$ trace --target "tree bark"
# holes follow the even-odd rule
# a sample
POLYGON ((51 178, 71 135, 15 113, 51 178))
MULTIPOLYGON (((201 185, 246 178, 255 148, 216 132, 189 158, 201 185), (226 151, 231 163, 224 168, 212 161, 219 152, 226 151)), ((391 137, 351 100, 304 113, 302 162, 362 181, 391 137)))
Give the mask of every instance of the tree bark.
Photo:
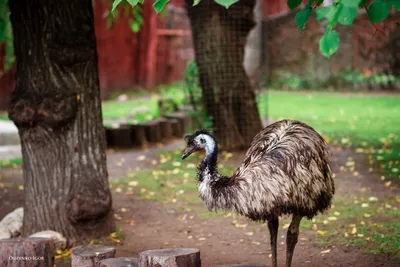
POLYGON ((93 267, 98 266, 99 262, 105 259, 114 258, 116 252, 115 248, 107 246, 95 245, 89 245, 85 246, 78 246, 72 249, 71 256, 71 267, 93 267))
POLYGON ((117 258, 111 258, 103 260, 99 262, 97 262, 97 267, 138 267, 138 258, 130 258, 124 257, 121 257, 117 258))
POLYGON ((227 9, 210 0, 203 0, 197 5, 193 7, 193 0, 186 0, 186 6, 191 24, 193 41, 197 65, 199 70, 199 78, 202 89, 202 98, 207 114, 211 116, 215 133, 222 147, 228 150, 244 149, 249 146, 254 136, 261 130, 262 126, 255 98, 255 91, 243 67, 246 40, 248 34, 255 24, 253 13, 255 0, 241 0, 227 9))
POLYGON ((201 267, 200 252, 198 249, 190 248, 177 248, 175 249, 164 249, 150 250, 139 253, 139 261, 138 263, 139 267, 201 267))
POLYGON ((19 239, 10 239, 0 240, 0 266, 5 267, 11 267, 15 266, 24 267, 53 267, 54 265, 55 246, 52 239, 29 237, 31 238, 19 239))
POLYGON ((9 115, 18 128, 22 147, 25 198, 24 211, 23 234, 28 235, 41 231, 50 229, 61 233, 69 240, 81 240, 106 235, 114 231, 115 227, 112 210, 112 200, 109 188, 105 149, 106 147, 104 130, 102 126, 101 106, 97 62, 96 41, 94 31, 92 0, 51 1, 47 0, 38 2, 33 0, 10 0, 9 5, 11 13, 10 17, 13 29, 15 53, 17 65, 16 78, 16 85, 9 108, 9 115))

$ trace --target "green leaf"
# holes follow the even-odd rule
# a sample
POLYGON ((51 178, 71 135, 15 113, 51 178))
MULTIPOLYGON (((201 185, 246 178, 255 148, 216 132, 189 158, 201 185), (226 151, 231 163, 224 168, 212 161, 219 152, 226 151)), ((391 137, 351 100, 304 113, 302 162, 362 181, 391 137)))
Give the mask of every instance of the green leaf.
POLYGON ((137 22, 131 19, 129 21, 129 25, 132 31, 136 33, 140 31, 140 24, 137 22))
POLYGON ((296 8, 301 4, 302 0, 288 0, 287 3, 287 4, 290 9, 290 10, 294 10, 296 8))
POLYGON ((377 23, 382 21, 387 18, 390 12, 391 7, 391 3, 383 0, 375 0, 369 5, 368 10, 368 15, 372 24, 377 23))
POLYGON ((320 52, 326 57, 330 58, 331 55, 335 53, 338 49, 339 45, 340 37, 336 31, 334 30, 327 29, 322 37, 319 42, 319 44, 320 52))
POLYGON ((213 0, 217 3, 225 7, 226 8, 228 8, 233 4, 239 1, 240 0, 213 0))
POLYGON ((357 7, 353 7, 343 6, 338 17, 338 22, 343 25, 351 25, 357 14, 357 7))
POLYGON ((193 6, 195 6, 199 4, 200 2, 200 0, 194 0, 193 6))
POLYGON ((139 0, 127 0, 128 3, 133 7, 134 7, 138 4, 139 0))
POLYGON ((167 4, 169 0, 156 0, 156 2, 154 2, 153 6, 157 14, 161 12, 164 8, 166 4, 167 4))
POLYGON ((312 12, 312 8, 309 2, 303 9, 296 14, 295 21, 297 26, 300 30, 304 29, 306 23, 312 12))
POLYGON ((114 3, 113 1, 111 12, 114 13, 116 8, 122 1, 123 0, 114 0, 114 3))
POLYGON ((344 6, 349 7, 358 7, 361 1, 362 0, 342 0, 341 2, 344 6))
POLYGON ((316 9, 316 17, 318 21, 322 19, 323 18, 325 18, 329 20, 333 16, 334 12, 335 11, 333 6, 327 6, 325 7, 321 7, 316 9))
POLYGON ((390 2, 393 6, 395 9, 400 10, 400 0, 390 0, 390 2))
POLYGON ((144 4, 144 0, 139 0, 139 3, 144 4))
POLYGON ((366 6, 368 1, 369 0, 361 0, 359 6, 358 7, 362 8, 366 6))

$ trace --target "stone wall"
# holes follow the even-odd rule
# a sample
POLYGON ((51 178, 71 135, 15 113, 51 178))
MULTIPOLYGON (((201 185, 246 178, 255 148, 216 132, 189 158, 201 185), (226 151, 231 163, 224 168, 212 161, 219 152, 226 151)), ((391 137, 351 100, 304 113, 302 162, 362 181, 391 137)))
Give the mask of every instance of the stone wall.
POLYGON ((301 33, 295 25, 295 13, 293 12, 280 17, 263 21, 263 74, 269 81, 295 75, 302 79, 309 81, 310 86, 326 85, 346 70, 377 73, 388 73, 400 76, 399 64, 400 42, 400 27, 396 27, 396 23, 400 18, 399 12, 393 14, 385 21, 375 26, 383 32, 376 32, 365 14, 359 15, 352 26, 338 26, 336 30, 338 31, 341 39, 339 49, 329 60, 319 53, 319 40, 324 31, 323 25, 316 21, 315 16, 311 17, 307 23, 307 28, 301 33))

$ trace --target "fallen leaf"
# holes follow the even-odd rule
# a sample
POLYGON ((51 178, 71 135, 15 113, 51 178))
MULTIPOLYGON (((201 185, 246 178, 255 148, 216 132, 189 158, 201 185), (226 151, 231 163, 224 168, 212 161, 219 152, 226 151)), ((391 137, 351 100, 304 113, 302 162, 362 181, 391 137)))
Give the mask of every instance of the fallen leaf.
POLYGON ((321 254, 325 254, 330 252, 330 249, 326 250, 320 252, 321 254))
POLYGON ((246 232, 245 235, 249 236, 253 236, 253 232, 246 232))

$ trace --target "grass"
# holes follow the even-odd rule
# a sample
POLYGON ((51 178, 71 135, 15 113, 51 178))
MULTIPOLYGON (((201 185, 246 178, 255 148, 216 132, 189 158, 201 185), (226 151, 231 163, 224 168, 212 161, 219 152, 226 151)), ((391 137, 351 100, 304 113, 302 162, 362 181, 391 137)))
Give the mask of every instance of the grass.
POLYGON ((22 158, 16 158, 18 159, 5 160, 1 160, 0 163, 0 168, 5 167, 16 167, 22 165, 22 158))
MULTIPOLYGON (((316 243, 321 246, 344 245, 356 246, 366 253, 383 253, 397 256, 400 243, 400 224, 397 220, 400 216, 400 211, 397 207, 400 200, 400 195, 395 198, 378 199, 374 197, 339 196, 334 197, 332 208, 325 214, 318 215, 312 220, 303 219, 301 226, 303 230, 314 231, 316 243)), ((111 182, 112 190, 121 194, 137 194, 143 199, 148 199, 171 205, 177 212, 195 212, 201 219, 206 220, 227 215, 224 211, 214 213, 207 210, 199 197, 196 182, 196 168, 201 156, 195 154, 181 162, 181 150, 159 153, 157 161, 152 170, 141 170, 130 174, 125 179, 111 182)), ((230 164, 229 159, 233 155, 229 153, 222 153, 220 171, 225 174, 231 174, 237 166, 230 164)), ((290 222, 287 218, 283 218, 280 223, 282 230, 287 229, 290 222)))
POLYGON ((310 125, 322 134, 330 143, 351 146, 361 152, 373 154, 377 163, 383 174, 389 177, 400 177, 400 95, 383 96, 373 95, 366 96, 355 94, 307 93, 270 92, 266 95, 259 96, 259 108, 261 114, 277 120, 287 118, 300 120, 310 125))

